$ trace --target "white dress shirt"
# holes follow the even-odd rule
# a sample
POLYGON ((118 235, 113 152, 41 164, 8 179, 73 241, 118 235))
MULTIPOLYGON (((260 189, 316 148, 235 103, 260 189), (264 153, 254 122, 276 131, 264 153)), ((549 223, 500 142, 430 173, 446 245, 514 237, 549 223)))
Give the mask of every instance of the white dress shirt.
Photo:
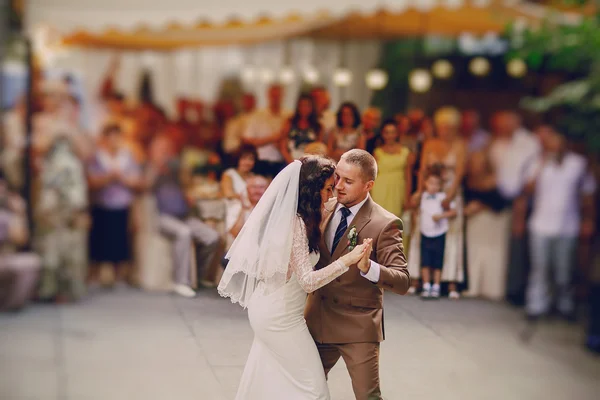
POLYGON ((254 113, 243 113, 231 119, 226 123, 224 135, 223 140, 223 149, 226 153, 230 154, 235 152, 240 149, 241 145, 241 139, 247 129, 248 123, 253 114, 254 113))
MULTIPOLYGON (((433 220, 433 216, 441 214, 444 212, 442 204, 446 197, 446 193, 440 192, 433 194, 425 192, 422 196, 420 204, 420 231, 423 236, 431 238, 440 236, 446 233, 449 229, 449 222, 447 218, 442 219, 437 222, 433 220)), ((451 202, 450 206, 451 210, 455 208, 455 202, 451 202)))
MULTIPOLYGON (((330 221, 325 231, 326 243, 330 252, 335 238, 335 233, 339 224, 340 224, 342 218, 342 214, 340 210, 344 207, 343 205, 338 203, 333 216, 330 221)), ((370 270, 365 274, 361 272, 361 275, 374 283, 378 283, 380 276, 380 265, 370 259, 370 270)), ((368 195, 364 200, 348 209, 350 213, 346 219, 348 228, 352 226, 352 222, 359 211, 366 202, 369 197, 368 195)), ((341 245, 342 241, 337 245, 341 245)), ((357 243, 358 245, 362 243, 357 243)))
POLYGON ((524 128, 520 128, 514 133, 513 137, 507 140, 501 139, 494 140, 491 146, 490 152, 492 163, 497 173, 497 183, 498 189, 502 196, 511 200, 520 195, 526 182, 526 172, 531 164, 536 158, 540 154, 541 146, 536 136, 535 136, 524 128))
MULTIPOLYGON (((580 200, 582 195, 592 195, 596 189, 596 183, 594 177, 589 173, 586 158, 574 153, 567 153, 560 164, 556 161, 547 161, 538 176, 535 185, 532 214, 529 223, 529 228, 534 234, 547 236, 570 237, 576 237, 579 233, 581 219, 580 200)), ((530 168, 528 172, 528 179, 534 179, 540 167, 541 157, 530 168)))
MULTIPOLYGON (((278 114, 274 114, 269 108, 255 112, 250 118, 243 136, 244 138, 253 139, 263 139, 280 132, 286 120, 287 113, 282 111, 278 114)), ((278 148, 277 144, 273 143, 259 147, 257 150, 259 160, 273 162, 283 162, 284 158, 278 148)))

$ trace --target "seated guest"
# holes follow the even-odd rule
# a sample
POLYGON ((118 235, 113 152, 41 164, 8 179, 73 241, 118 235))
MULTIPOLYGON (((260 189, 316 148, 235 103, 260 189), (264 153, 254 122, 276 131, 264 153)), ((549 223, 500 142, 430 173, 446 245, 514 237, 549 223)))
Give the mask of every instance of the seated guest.
POLYGON ((247 179, 251 176, 258 158, 256 148, 249 145, 243 145, 240 150, 240 154, 236 168, 227 169, 224 173, 221 180, 221 187, 226 203, 226 214, 225 229, 227 233, 234 225, 243 206, 248 204, 247 187, 247 179))
POLYGON ((17 250, 28 241, 28 232, 26 220, 25 205, 21 198, 9 192, 2 172, 0 172, 0 295, 0 310, 18 309, 22 307, 33 297, 42 262, 39 257, 32 253, 17 252, 17 250))
POLYGON ((228 241, 227 248, 229 248, 233 241, 237 236, 254 208, 256 206, 269 185, 268 179, 263 176, 255 175, 248 179, 247 186, 247 191, 248 203, 240 210, 235 223, 228 231, 228 241))
POLYGON ((190 185, 187 191, 187 197, 196 205, 199 218, 205 223, 214 229, 218 230, 218 225, 225 220, 225 204, 220 182, 217 175, 220 169, 218 165, 209 165, 202 167, 198 167, 194 169, 190 185))
POLYGON ((155 195, 159 214, 159 227, 162 233, 171 238, 174 243, 175 284, 174 289, 175 293, 185 297, 194 297, 195 293, 190 284, 190 271, 192 244, 196 243, 200 246, 197 256, 198 277, 200 278, 212 261, 219 243, 219 235, 215 230, 197 218, 191 217, 190 206, 180 181, 180 169, 177 160, 163 155, 173 154, 170 148, 171 144, 168 138, 160 137, 154 141, 151 151, 152 156, 148 171, 147 183, 155 195))

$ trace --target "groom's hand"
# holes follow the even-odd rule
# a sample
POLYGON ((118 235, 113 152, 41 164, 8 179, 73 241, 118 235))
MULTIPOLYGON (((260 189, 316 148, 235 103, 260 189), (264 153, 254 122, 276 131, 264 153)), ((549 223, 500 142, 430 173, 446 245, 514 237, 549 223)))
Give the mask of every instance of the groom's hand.
POLYGON ((363 256, 357 265, 358 269, 364 274, 368 273, 371 265, 370 262, 370 257, 372 250, 372 239, 365 239, 362 244, 367 244, 367 248, 363 255, 363 256))

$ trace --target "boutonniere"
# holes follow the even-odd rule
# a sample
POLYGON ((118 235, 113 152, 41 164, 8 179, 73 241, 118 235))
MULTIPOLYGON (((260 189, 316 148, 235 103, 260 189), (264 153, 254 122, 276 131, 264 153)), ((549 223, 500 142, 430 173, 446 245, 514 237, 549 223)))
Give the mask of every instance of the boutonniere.
POLYGON ((357 230, 355 225, 351 226, 351 227, 347 237, 349 241, 349 250, 351 251, 356 247, 358 239, 358 235, 357 230))

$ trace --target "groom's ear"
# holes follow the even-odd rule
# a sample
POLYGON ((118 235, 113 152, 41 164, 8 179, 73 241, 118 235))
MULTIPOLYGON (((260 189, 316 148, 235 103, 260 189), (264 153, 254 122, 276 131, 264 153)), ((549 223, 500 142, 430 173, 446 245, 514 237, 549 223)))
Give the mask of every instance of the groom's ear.
POLYGON ((369 191, 370 192, 374 185, 374 181, 373 180, 366 182, 366 187, 367 191, 369 191))

